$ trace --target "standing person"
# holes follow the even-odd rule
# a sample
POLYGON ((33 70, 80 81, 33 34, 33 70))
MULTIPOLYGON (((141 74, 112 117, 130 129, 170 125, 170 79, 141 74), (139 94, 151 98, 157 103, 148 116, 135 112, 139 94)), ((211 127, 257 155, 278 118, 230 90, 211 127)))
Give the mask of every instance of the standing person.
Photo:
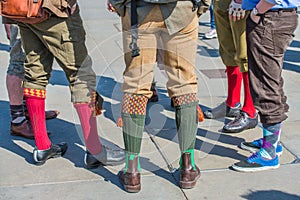
POLYGON ((243 143, 244 149, 251 150, 251 146, 259 150, 245 160, 234 164, 232 168, 238 171, 249 172, 279 168, 278 150, 278 143, 280 138, 282 123, 287 117, 286 113, 288 108, 283 88, 284 81, 282 75, 283 59, 287 48, 294 36, 294 32, 298 24, 298 19, 297 8, 300 4, 300 0, 243 0, 243 8, 252 12, 247 19, 247 49, 249 61, 249 70, 251 94, 255 105, 258 110, 263 129, 263 138, 250 143, 243 143))
MULTIPOLYGON (((29 121, 27 120, 28 114, 26 106, 26 102, 24 101, 23 94, 22 82, 24 78, 25 71, 24 68, 25 56, 24 52, 22 48, 21 40, 18 26, 15 24, 5 24, 5 29, 7 34, 7 38, 9 39, 10 43, 10 56, 9 65, 7 69, 6 81, 6 85, 8 93, 10 105, 11 118, 11 122, 10 131, 11 135, 18 136, 31 139, 34 139, 34 135, 29 121)), ((46 120, 56 118, 59 112, 54 110, 52 111, 46 111, 45 115, 46 120)), ((8 19, 3 19, 5 23, 8 19)))
POLYGON ((217 38, 217 34, 216 29, 214 16, 213 5, 213 0, 209 8, 210 14, 210 29, 211 27, 210 32, 209 30, 206 34, 205 32, 204 38, 209 39, 217 38))
POLYGON ((123 128, 123 135, 126 153, 126 162, 124 170, 120 171, 118 175, 121 183, 126 191, 131 192, 139 192, 141 188, 140 175, 140 152, 146 112, 146 107, 148 100, 152 94, 150 89, 153 78, 153 70, 156 60, 158 39, 161 39, 164 52, 164 65, 168 78, 167 87, 169 96, 172 98, 175 108, 175 117, 177 128, 180 151, 180 187, 185 188, 193 188, 197 180, 200 176, 200 169, 195 165, 194 156, 194 148, 198 123, 196 106, 198 101, 196 94, 197 92, 197 84, 196 75, 194 70, 198 33, 198 21, 197 12, 193 12, 193 3, 190 1, 184 1, 164 0, 155 2, 150 0, 137 1, 121 0, 110 0, 113 6, 121 17, 122 23, 124 56, 126 68, 123 74, 124 79, 123 88, 124 93, 123 98, 122 110, 123 128), (135 10, 129 10, 136 6, 138 30, 131 30, 131 24, 135 19, 134 15, 135 10), (139 50, 139 55, 133 54, 137 52, 137 48, 130 49, 129 46, 134 47, 134 43, 130 45, 132 39, 138 36, 137 43, 139 50), (139 35, 134 35, 137 31, 139 35), (129 12, 133 13, 130 17, 129 12), (132 38, 131 31, 134 37, 132 38))
POLYGON ((87 168, 95 168, 103 164, 111 165, 123 163, 125 159, 125 153, 121 150, 114 150, 107 148, 101 144, 98 135, 96 120, 96 115, 101 114, 101 106, 98 101, 99 97, 95 91, 96 81, 96 76, 92 68, 92 61, 88 54, 85 44, 85 32, 79 10, 76 0, 72 1, 44 1, 43 7, 47 9, 51 13, 48 19, 40 23, 32 24, 19 23, 22 42, 26 56, 25 69, 25 80, 23 81, 24 93, 30 119, 35 137, 36 147, 34 150, 33 155, 36 164, 44 164, 48 158, 61 156, 67 151, 67 145, 65 142, 57 144, 53 144, 47 136, 44 111, 45 105, 46 89, 52 69, 54 57, 60 66, 64 71, 70 84, 71 98, 80 120, 86 147, 86 151, 84 160, 87 168))
POLYGON ((243 17, 248 15, 248 13, 241 9, 241 1, 237 0, 214 0, 214 13, 217 33, 218 35, 220 55, 224 64, 226 65, 226 69, 228 85, 228 93, 226 101, 214 108, 204 112, 205 118, 215 119, 225 117, 234 117, 236 118, 223 127, 223 132, 232 133, 237 133, 247 129, 255 128, 258 122, 258 118, 256 112, 251 96, 250 92, 248 74, 248 61, 247 56, 246 33, 246 18, 243 17), (243 81, 244 91, 244 101, 243 108, 240 102, 242 81, 243 81))

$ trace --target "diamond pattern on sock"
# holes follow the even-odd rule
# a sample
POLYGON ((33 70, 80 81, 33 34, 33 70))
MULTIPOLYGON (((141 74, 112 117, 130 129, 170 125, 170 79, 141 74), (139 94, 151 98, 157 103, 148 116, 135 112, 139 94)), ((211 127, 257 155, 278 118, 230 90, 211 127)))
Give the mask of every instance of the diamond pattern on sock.
POLYGON ((35 97, 45 99, 46 97, 46 92, 45 90, 33 89, 28 88, 24 88, 24 96, 27 97, 35 97))
POLYGON ((175 107, 181 105, 190 103, 195 102, 199 101, 198 100, 197 97, 195 93, 191 93, 193 94, 189 94, 173 97, 172 99, 174 103, 174 105, 175 107))
POLYGON ((146 105, 147 107, 148 98, 142 95, 138 95, 125 93, 123 96, 122 112, 125 113, 131 114, 146 115, 146 105))

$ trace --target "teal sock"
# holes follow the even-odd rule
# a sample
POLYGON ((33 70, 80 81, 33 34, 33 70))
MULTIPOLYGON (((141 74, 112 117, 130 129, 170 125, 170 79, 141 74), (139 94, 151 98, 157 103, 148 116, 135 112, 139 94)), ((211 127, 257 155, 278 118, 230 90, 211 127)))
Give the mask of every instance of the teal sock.
POLYGON ((140 156, 139 154, 131 153, 126 153, 126 158, 125 167, 123 171, 123 173, 126 173, 129 167, 129 161, 132 161, 136 158, 134 157, 137 157, 137 163, 138 161, 137 166, 137 170, 140 171, 141 171, 140 162, 140 156))
MULTIPOLYGON (((191 164, 194 170, 196 170, 195 162, 194 157, 194 149, 189 149, 187 150, 181 154, 185 153, 189 153, 190 155, 191 160, 191 164)), ((179 163, 180 167, 181 170, 182 168, 182 155, 181 155, 179 163)))

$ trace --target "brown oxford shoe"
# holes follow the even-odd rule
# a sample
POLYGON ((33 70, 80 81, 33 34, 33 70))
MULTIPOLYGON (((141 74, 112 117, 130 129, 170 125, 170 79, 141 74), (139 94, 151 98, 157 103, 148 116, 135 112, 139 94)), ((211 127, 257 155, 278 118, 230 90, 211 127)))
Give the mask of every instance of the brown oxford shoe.
POLYGON ((119 171, 118 176, 120 182, 123 186, 126 191, 132 193, 136 193, 140 191, 141 190, 140 173, 138 170, 138 158, 137 156, 133 159, 135 160, 128 160, 128 168, 126 172, 124 172, 124 170, 119 171))
POLYGON ((50 111, 45 111, 45 116, 46 120, 54 119, 61 113, 59 111, 55 110, 48 110, 50 111))
MULTIPOLYGON (((29 139, 34 139, 34 134, 32 129, 31 124, 29 120, 25 120, 21 125, 15 125, 11 123, 11 127, 10 132, 12 136, 16 136, 23 137, 29 139)), ((48 130, 47 133, 49 135, 51 134, 48 130)))
POLYGON ((34 135, 30 122, 27 120, 26 120, 20 125, 15 125, 11 123, 11 132, 10 130, 11 135, 16 136, 18 136, 30 139, 34 139, 34 135))
POLYGON ((197 181, 200 177, 200 172, 199 168, 195 165, 195 169, 191 164, 191 157, 190 159, 191 154, 189 153, 184 153, 182 156, 182 166, 180 172, 180 187, 184 189, 190 189, 194 187, 195 186, 197 181))

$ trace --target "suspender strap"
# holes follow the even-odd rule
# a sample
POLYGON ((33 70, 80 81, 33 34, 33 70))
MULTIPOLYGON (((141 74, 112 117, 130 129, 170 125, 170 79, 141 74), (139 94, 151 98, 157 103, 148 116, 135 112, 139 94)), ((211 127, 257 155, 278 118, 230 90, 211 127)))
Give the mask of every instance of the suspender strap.
POLYGON ((132 51, 132 57, 134 57, 139 56, 139 52, 140 50, 138 46, 137 47, 138 31, 138 25, 137 14, 136 1, 138 0, 131 0, 131 28, 132 42, 130 44, 130 48, 132 51))

